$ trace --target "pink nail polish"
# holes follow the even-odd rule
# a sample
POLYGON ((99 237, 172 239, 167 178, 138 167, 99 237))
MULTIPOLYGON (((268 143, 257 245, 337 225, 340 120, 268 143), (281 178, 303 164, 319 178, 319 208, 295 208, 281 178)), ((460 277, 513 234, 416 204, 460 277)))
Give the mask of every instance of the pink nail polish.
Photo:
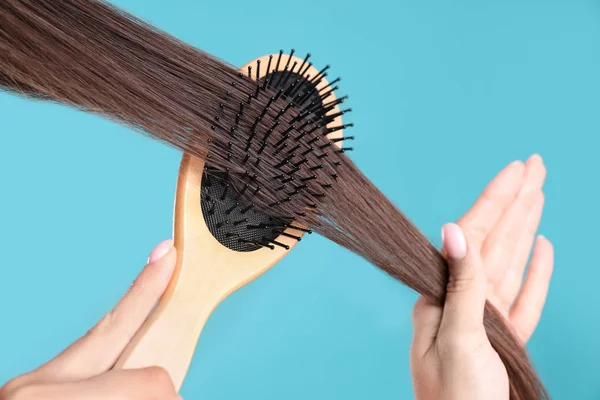
POLYGON ((162 242, 154 248, 149 257, 147 262, 152 263, 158 260, 167 254, 173 246, 173 240, 169 239, 162 242))
POLYGON ((466 239, 462 230, 457 224, 450 223, 443 226, 443 245, 449 258, 456 260, 459 260, 465 257, 467 252, 467 246, 466 239))

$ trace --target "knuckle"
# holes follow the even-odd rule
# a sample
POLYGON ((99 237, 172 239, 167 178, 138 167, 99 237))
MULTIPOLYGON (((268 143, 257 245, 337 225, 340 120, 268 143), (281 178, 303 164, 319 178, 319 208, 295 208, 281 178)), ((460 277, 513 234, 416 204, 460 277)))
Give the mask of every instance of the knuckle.
POLYGON ((497 200, 496 199, 488 190, 484 190, 481 194, 479 200, 480 203, 484 205, 487 209, 491 209, 495 208, 497 204, 497 200))
POLYGON ((533 223, 527 226, 525 230, 527 236, 530 237, 534 237, 537 230, 537 224, 533 224, 533 223))
POLYGON ((487 235, 487 229, 483 226, 479 224, 476 224, 464 230, 465 234, 465 236, 471 240, 473 242, 478 243, 482 243, 485 239, 487 235))
POLYGON ((541 207, 542 206, 545 204, 545 195, 543 191, 540 191, 538 196, 538 200, 537 200, 541 207))
POLYGON ((524 202, 524 209, 529 211, 529 215, 525 229, 528 236, 533 236, 537 230, 539 221, 539 215, 541 215, 545 200, 544 193, 540 191, 536 191, 528 196, 524 202))
POLYGON ((415 321, 422 312, 427 305, 427 300, 424 296, 420 296, 416 301, 413 307, 411 315, 413 321, 415 321))
POLYGON ((20 387, 12 391, 12 393, 6 398, 9 400, 34 400, 35 396, 32 392, 33 387, 27 386, 23 386, 25 387, 20 387))
POLYGON ((26 376, 21 376, 13 379, 7 382, 4 386, 0 388, 0 400, 33 400, 38 398, 37 389, 36 385, 26 384, 27 378, 26 376))
POLYGON ((476 241, 483 242, 487 235, 487 228, 479 221, 473 221, 468 223, 460 223, 458 224, 463 230, 466 236, 472 241, 476 241))
POLYGON ((0 387, 0 400, 10 400, 14 399, 13 395, 16 390, 17 385, 18 386, 16 382, 18 378, 16 378, 7 382, 4 386, 0 387))
POLYGON ((171 378, 168 372, 164 369, 160 367, 154 366, 155 367, 150 367, 145 370, 145 378, 153 383, 160 390, 162 394, 174 393, 174 386, 171 378))
POLYGON ((447 286, 447 293, 459 293, 464 292, 470 289, 474 282, 475 278, 471 276, 463 276, 459 277, 450 277, 447 286))
POLYGON ((540 190, 534 190, 521 197, 521 201, 522 207, 527 210, 528 210, 535 206, 538 201, 540 201, 541 196, 543 196, 543 192, 540 190))
MULTIPOLYGON (((3 385, 5 386, 0 387, 0 392, 1 394, 5 394, 11 391, 18 386, 19 386, 19 381, 23 378, 19 377, 17 377, 10 380, 3 385)), ((4 397, 0 397, 1 400, 4 397)))

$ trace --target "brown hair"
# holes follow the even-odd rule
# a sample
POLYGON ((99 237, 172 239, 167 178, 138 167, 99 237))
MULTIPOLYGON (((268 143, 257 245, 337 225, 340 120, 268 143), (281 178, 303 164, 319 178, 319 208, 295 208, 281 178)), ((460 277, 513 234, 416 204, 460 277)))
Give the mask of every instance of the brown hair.
MULTIPOLYGON (((0 87, 30 97, 59 102, 110 118, 192 154, 209 159, 211 166, 226 172, 234 187, 242 193, 245 201, 274 216, 285 218, 292 217, 326 237, 358 254, 415 290, 440 304, 444 301, 448 267, 442 256, 415 227, 357 168, 342 150, 336 150, 326 135, 343 127, 325 127, 324 122, 332 122, 324 113, 316 115, 314 110, 329 111, 327 104, 316 107, 310 98, 320 77, 302 76, 287 88, 277 91, 265 80, 257 83, 240 74, 231 66, 102 1, 82 0, 43 1, 35 0, 3 0, 0 4, 0 87), (301 151, 289 150, 299 144, 301 151)), ((549 398, 530 362, 527 354, 499 313, 488 302, 484 319, 489 340, 503 361, 509 375, 512 400, 531 400, 549 398)))

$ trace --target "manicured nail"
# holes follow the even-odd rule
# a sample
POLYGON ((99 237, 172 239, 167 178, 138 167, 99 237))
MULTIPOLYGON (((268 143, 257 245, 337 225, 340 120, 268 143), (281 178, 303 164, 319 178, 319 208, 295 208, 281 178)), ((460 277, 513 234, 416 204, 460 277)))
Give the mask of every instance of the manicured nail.
POLYGON ((540 154, 536 153, 533 153, 529 158, 530 161, 537 160, 543 163, 543 160, 540 154))
POLYGON ((442 235, 443 247, 447 254, 450 259, 459 260, 463 259, 466 255, 467 251, 467 246, 465 237, 463 232, 461 228, 456 224, 452 223, 447 223, 442 228, 442 235))
POLYGON ((149 257, 147 263, 152 263, 158 260, 167 254, 173 247, 173 240, 169 239, 162 242, 154 248, 149 257))

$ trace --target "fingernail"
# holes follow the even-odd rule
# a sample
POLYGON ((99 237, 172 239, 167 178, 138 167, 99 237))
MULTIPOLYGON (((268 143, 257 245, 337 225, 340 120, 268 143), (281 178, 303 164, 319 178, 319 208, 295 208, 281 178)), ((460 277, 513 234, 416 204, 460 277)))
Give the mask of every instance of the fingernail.
POLYGON ((466 256, 467 250, 467 246, 465 237, 463 232, 461 228, 457 225, 453 223, 447 223, 442 228, 442 236, 443 246, 449 258, 456 260, 460 260, 466 256))
POLYGON ((167 254, 173 246, 173 240, 169 239, 162 242, 154 248, 149 257, 147 263, 152 263, 158 260, 167 254))
POLYGON ((533 153, 529 158, 530 161, 537 160, 543 163, 543 160, 540 154, 536 153, 533 153))
POLYGON ((520 160, 516 160, 512 162, 508 165, 511 167, 515 167, 515 166, 523 164, 524 163, 520 160))

